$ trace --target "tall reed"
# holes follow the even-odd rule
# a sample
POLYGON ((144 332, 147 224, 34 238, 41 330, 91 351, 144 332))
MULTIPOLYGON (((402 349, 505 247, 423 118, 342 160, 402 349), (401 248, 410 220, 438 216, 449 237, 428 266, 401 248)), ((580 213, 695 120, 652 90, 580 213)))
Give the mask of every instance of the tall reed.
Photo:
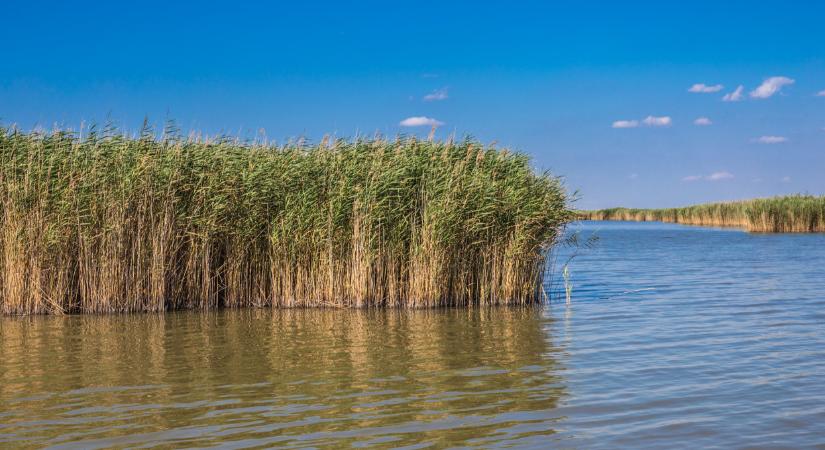
POLYGON ((526 155, 485 146, 471 140, 439 142, 421 141, 414 138, 337 140, 310 146, 298 142, 279 146, 226 139, 184 139, 170 132, 160 139, 147 130, 134 139, 112 130, 93 131, 82 138, 65 131, 28 133, 0 127, 0 307, 5 314, 150 311, 173 309, 254 306, 380 306, 411 307, 540 302, 546 254, 572 216, 561 181, 548 174, 535 174, 526 155))
POLYGON ((577 216, 583 220, 659 221, 695 225, 734 227, 744 228, 752 232, 825 232, 825 196, 793 195, 787 196, 721 203, 703 204, 680 208, 653 209, 614 208, 595 211, 580 211, 577 216))

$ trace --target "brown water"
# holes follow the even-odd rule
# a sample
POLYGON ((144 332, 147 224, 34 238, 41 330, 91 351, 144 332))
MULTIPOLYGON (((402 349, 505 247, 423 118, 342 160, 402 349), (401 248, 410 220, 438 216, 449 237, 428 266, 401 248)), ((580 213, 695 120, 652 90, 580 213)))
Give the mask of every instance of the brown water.
POLYGON ((734 231, 651 224, 589 223, 582 232, 601 236, 595 249, 584 251, 570 263, 574 289, 571 305, 559 302, 543 308, 493 308, 429 311, 263 310, 173 313, 152 315, 0 318, 0 447, 108 448, 113 447, 198 447, 255 448, 276 446, 329 448, 342 446, 432 448, 464 446, 538 448, 812 447, 825 445, 825 235, 753 235, 734 231))

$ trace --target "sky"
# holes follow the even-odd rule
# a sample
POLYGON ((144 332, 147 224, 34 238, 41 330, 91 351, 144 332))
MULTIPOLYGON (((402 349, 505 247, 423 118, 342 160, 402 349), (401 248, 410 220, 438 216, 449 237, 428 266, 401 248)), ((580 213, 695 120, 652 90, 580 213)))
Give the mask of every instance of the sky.
POLYGON ((577 195, 576 207, 586 209, 616 206, 663 207, 793 193, 825 194, 825 2, 598 2, 442 2, 419 0, 412 2, 175 2, 19 2, 4 5, 0 41, 0 123, 5 125, 78 128, 81 123, 114 121, 125 130, 137 129, 145 117, 158 127, 173 118, 181 129, 249 136, 262 131, 276 142, 300 136, 318 142, 326 135, 426 135, 435 124, 437 137, 466 135, 531 154, 535 168, 563 176, 568 189, 577 195))

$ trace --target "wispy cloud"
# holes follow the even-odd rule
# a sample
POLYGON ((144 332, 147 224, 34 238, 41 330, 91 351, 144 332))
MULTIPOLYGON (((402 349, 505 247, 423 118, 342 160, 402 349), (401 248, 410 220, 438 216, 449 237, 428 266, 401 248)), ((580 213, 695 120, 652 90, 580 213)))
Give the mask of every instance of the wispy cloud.
POLYGON ((448 98, 448 88, 445 87, 434 91, 424 96, 423 100, 428 102, 433 101, 439 101, 444 100, 448 98))
POLYGON ((791 182, 792 178, 788 176, 784 176, 780 181, 784 183, 788 183, 791 182))
POLYGON ((715 172, 707 176, 706 179, 709 181, 718 181, 732 179, 735 177, 732 173, 725 171, 718 171, 720 172, 715 172))
POLYGON ((669 126, 673 123, 671 117, 667 116, 656 117, 654 116, 647 116, 642 122, 648 126, 655 126, 659 127, 662 126, 669 126))
POLYGON ((720 84, 712 85, 707 85, 703 83, 698 83, 692 85, 688 90, 688 92, 695 93, 713 93, 718 92, 722 90, 724 86, 720 84))
POLYGON ((709 118, 705 117, 700 117, 696 119, 695 119, 693 123, 698 126, 707 126, 712 125, 712 121, 709 118))
POLYGON ((404 119, 398 124, 405 127, 431 126, 434 127, 438 127, 444 125, 444 123, 436 119, 423 116, 415 116, 404 119))
POLYGON ((753 139, 753 142, 761 144, 776 144, 788 142, 788 138, 781 136, 765 135, 767 136, 761 136, 758 138, 753 139))
POLYGON ((728 102, 736 102, 742 100, 744 87, 743 85, 739 85, 734 91, 726 94, 722 98, 722 100, 728 102))
POLYGON ((633 180, 638 179, 638 175, 637 173, 633 173, 629 175, 628 178, 629 179, 633 180))
POLYGON ((796 80, 782 76, 775 76, 767 79, 757 88, 750 92, 750 97, 757 99, 765 99, 770 97, 779 92, 783 86, 793 84, 796 80))
POLYGON ((717 171, 705 176, 699 175, 692 175, 683 177, 681 181, 690 182, 694 182, 702 180, 709 181, 721 181, 735 178, 733 174, 727 171, 717 171))
POLYGON ((818 92, 814 95, 820 97, 825 97, 825 90, 823 90, 818 92))
POLYGON ((635 120, 617 120, 619 121, 614 121, 612 124, 612 128, 635 128, 639 126, 639 121, 635 120))

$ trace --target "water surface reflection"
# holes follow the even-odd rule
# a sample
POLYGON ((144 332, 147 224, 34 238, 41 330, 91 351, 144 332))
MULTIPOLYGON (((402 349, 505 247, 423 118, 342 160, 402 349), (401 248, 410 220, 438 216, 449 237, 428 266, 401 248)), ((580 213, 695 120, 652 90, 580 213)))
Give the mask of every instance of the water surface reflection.
POLYGON ((553 438, 560 417, 556 409, 566 390, 561 367, 546 328, 553 326, 539 308, 487 308, 466 310, 426 311, 260 310, 152 315, 7 318, 1 319, 0 376, 0 442, 85 448, 135 445, 202 446, 217 444, 244 446, 266 445, 319 446, 361 445, 398 446, 420 444, 539 445, 553 438))

